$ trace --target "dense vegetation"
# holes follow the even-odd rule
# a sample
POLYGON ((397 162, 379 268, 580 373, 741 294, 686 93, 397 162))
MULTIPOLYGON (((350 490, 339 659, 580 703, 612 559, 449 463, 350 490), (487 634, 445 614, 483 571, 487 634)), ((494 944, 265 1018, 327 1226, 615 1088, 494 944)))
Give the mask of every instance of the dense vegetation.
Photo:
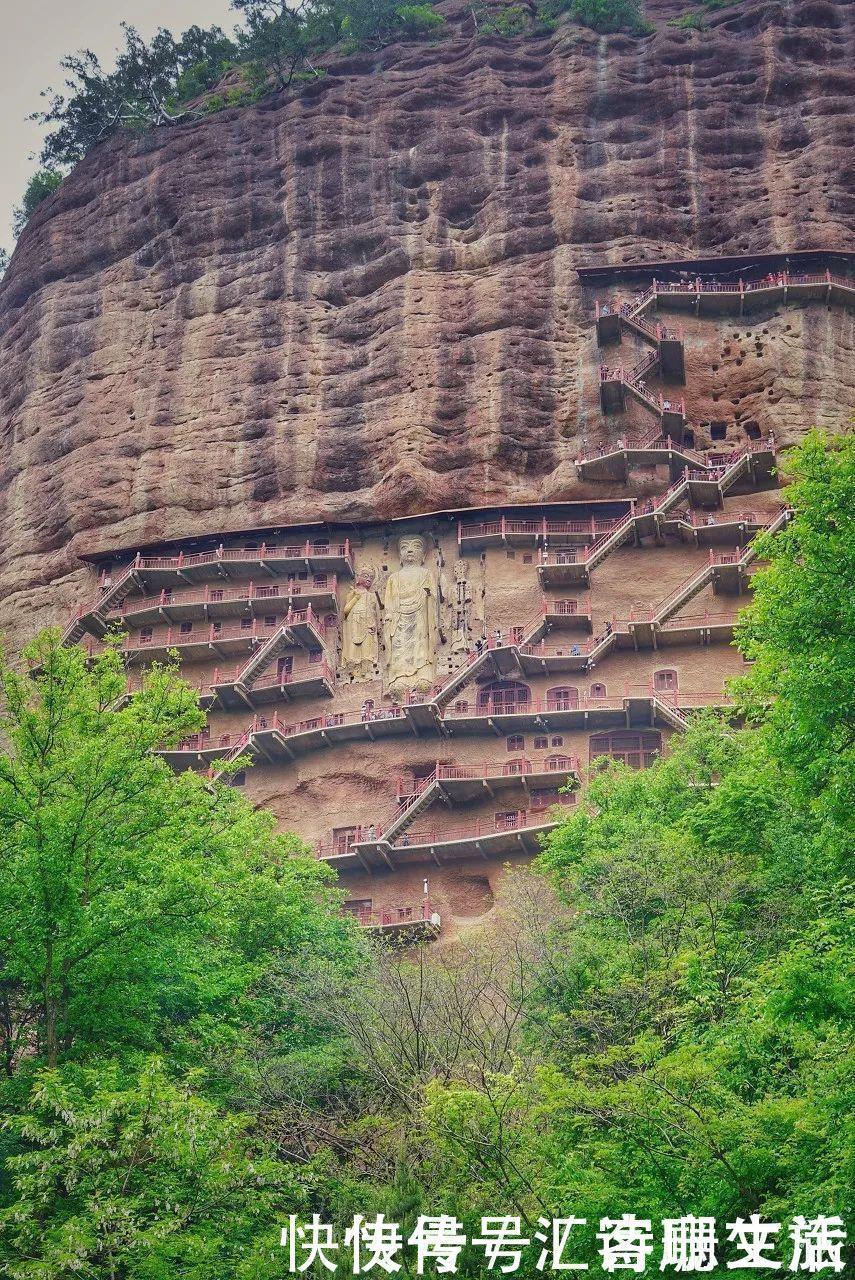
MULTIPOLYGON (((511 874, 491 927, 429 951, 374 950, 340 914, 327 873, 231 787, 171 773, 150 750, 199 728, 203 714, 173 668, 156 669, 143 692, 115 710, 125 677, 115 651, 90 664, 46 633, 25 654, 25 674, 2 670, 4 754, 0 759, 0 1272, 16 1279, 259 1280, 283 1273, 277 1231, 291 1212, 339 1223, 381 1211, 410 1230, 418 1213, 450 1211, 475 1228, 482 1213, 518 1214, 529 1236, 539 1216, 572 1212, 591 1224, 578 1234, 577 1259, 596 1263, 592 1233, 599 1218, 634 1211, 653 1220, 688 1212, 729 1220, 757 1212, 772 1220, 846 1212, 853 1179, 851 862, 855 757, 855 438, 828 444, 814 437, 797 454, 793 522, 769 542, 740 638, 753 663, 740 687, 747 722, 739 728, 706 714, 647 772, 609 765, 591 779, 584 801, 555 831, 536 868, 511 874)), ((472 1257, 462 1257, 460 1274, 484 1275, 472 1257)), ((539 1275, 531 1252, 517 1274, 539 1275)))

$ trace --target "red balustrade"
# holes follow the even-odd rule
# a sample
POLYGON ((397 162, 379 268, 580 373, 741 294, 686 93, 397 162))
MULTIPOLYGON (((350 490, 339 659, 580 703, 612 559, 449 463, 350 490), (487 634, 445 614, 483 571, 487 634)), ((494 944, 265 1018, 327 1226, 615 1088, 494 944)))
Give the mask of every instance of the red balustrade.
POLYGON ((323 592, 335 594, 337 585, 337 576, 318 575, 324 580, 315 582, 290 582, 279 584, 257 584, 250 582, 242 586, 227 588, 206 585, 204 589, 197 591, 175 591, 165 587, 158 594, 126 597, 116 611, 122 618, 156 607, 176 607, 199 604, 213 604, 259 600, 287 601, 296 596, 323 592))
POLYGON ((703 611, 703 613, 691 614, 682 614, 661 624, 663 630, 674 630, 688 627, 693 628, 706 628, 711 626, 733 624, 736 620, 736 615, 731 613, 703 611))
POLYGON ((423 899, 419 904, 377 909, 356 909, 344 908, 345 915, 352 915, 363 928, 382 928, 412 925, 432 921, 435 911, 428 899, 423 899))
POLYGON ((498 763, 487 762, 473 765, 456 765, 439 763, 429 775, 416 779, 406 774, 400 775, 396 781, 396 793, 410 800, 415 799, 436 782, 449 781, 475 781, 523 776, 533 773, 556 772, 567 774, 580 771, 577 757, 563 757, 569 765, 559 770, 548 760, 531 762, 527 757, 498 763))
POLYGON ((102 576, 102 589, 112 590, 118 586, 136 569, 180 570, 222 562, 262 562, 269 559, 301 559, 344 558, 352 569, 353 561, 349 538, 342 543, 332 544, 311 542, 282 546, 263 543, 257 548, 218 548, 209 552, 189 553, 180 552, 169 556, 137 555, 115 581, 106 571, 102 576))
MULTIPOLYGON (((393 848, 399 851, 408 847, 465 841, 499 835, 509 832, 539 829, 552 824, 545 809, 511 811, 491 819, 476 819, 461 825, 447 828, 435 827, 408 830, 394 839, 393 848)), ((555 803, 563 803, 557 797, 555 803)), ((574 803, 568 796, 567 802, 574 803)))

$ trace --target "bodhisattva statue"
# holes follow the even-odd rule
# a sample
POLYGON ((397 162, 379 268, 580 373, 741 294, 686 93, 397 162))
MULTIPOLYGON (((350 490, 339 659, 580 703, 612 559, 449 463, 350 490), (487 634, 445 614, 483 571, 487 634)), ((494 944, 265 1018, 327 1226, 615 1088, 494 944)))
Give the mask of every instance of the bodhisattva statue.
POLYGON ((341 662, 342 671, 356 681, 368 679, 376 675, 379 669, 380 613, 375 586, 375 571, 373 566, 366 566, 359 571, 343 609, 343 632, 341 662))
POLYGON ((477 629, 483 631, 483 623, 477 603, 474 598, 468 575, 468 565, 465 560, 459 559, 454 562, 452 582, 444 582, 443 593, 447 615, 446 635, 450 638, 451 654, 457 656, 467 651, 472 637, 477 629))
POLYGON ((398 698, 412 690, 425 691, 434 683, 439 626, 439 586, 436 572, 425 564, 426 542, 421 536, 406 536, 399 540, 400 569, 390 574, 386 583, 384 603, 384 624, 387 671, 387 686, 391 694, 398 698))

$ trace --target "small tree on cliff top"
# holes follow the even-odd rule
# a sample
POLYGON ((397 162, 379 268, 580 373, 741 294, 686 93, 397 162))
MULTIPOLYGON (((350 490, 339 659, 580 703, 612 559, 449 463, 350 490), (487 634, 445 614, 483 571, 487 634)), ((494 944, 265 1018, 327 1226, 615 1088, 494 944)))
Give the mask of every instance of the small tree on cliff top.
POLYGON ((27 184, 21 203, 13 212, 13 230, 16 236, 20 234, 29 219, 41 203, 57 190, 63 179, 63 174, 53 168, 45 168, 37 171, 27 184))
POLYGON ((197 84, 203 89, 214 83, 230 60, 237 55, 237 47, 218 26, 208 29, 192 26, 177 41, 168 30, 160 28, 148 45, 133 26, 122 23, 125 45, 117 56, 115 70, 107 73, 92 50, 83 50, 62 59, 60 66, 66 74, 64 92, 44 91, 50 102, 46 110, 34 113, 31 118, 43 125, 57 126, 48 135, 41 154, 44 165, 73 165, 118 128, 142 129, 186 117, 175 105, 186 98, 197 84))

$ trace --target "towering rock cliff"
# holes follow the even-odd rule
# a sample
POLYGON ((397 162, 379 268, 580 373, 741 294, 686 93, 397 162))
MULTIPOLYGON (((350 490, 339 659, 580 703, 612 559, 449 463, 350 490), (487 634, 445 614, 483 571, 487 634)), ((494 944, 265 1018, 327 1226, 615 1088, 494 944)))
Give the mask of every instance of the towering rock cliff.
MULTIPOLYGON (((409 42, 330 66, 328 75, 298 91, 136 139, 113 139, 91 155, 33 216, 0 289, 0 422, 2 433, 1 625, 15 642, 37 625, 62 618, 75 595, 80 552, 219 530, 311 520, 392 517, 445 507, 572 498, 589 493, 572 464, 582 440, 606 437, 597 397, 592 292, 579 283, 579 266, 726 253, 852 248, 853 198, 845 176, 853 86, 853 10, 843 3, 744 3, 711 15, 706 32, 668 28, 680 4, 653 5, 653 35, 602 37, 569 25, 530 38, 478 38, 465 8, 448 3, 449 35, 435 43, 409 42)), ((852 314, 819 306, 778 311, 760 320, 690 324, 688 409, 693 421, 752 421, 789 443, 814 422, 841 427, 852 402, 852 314)))

